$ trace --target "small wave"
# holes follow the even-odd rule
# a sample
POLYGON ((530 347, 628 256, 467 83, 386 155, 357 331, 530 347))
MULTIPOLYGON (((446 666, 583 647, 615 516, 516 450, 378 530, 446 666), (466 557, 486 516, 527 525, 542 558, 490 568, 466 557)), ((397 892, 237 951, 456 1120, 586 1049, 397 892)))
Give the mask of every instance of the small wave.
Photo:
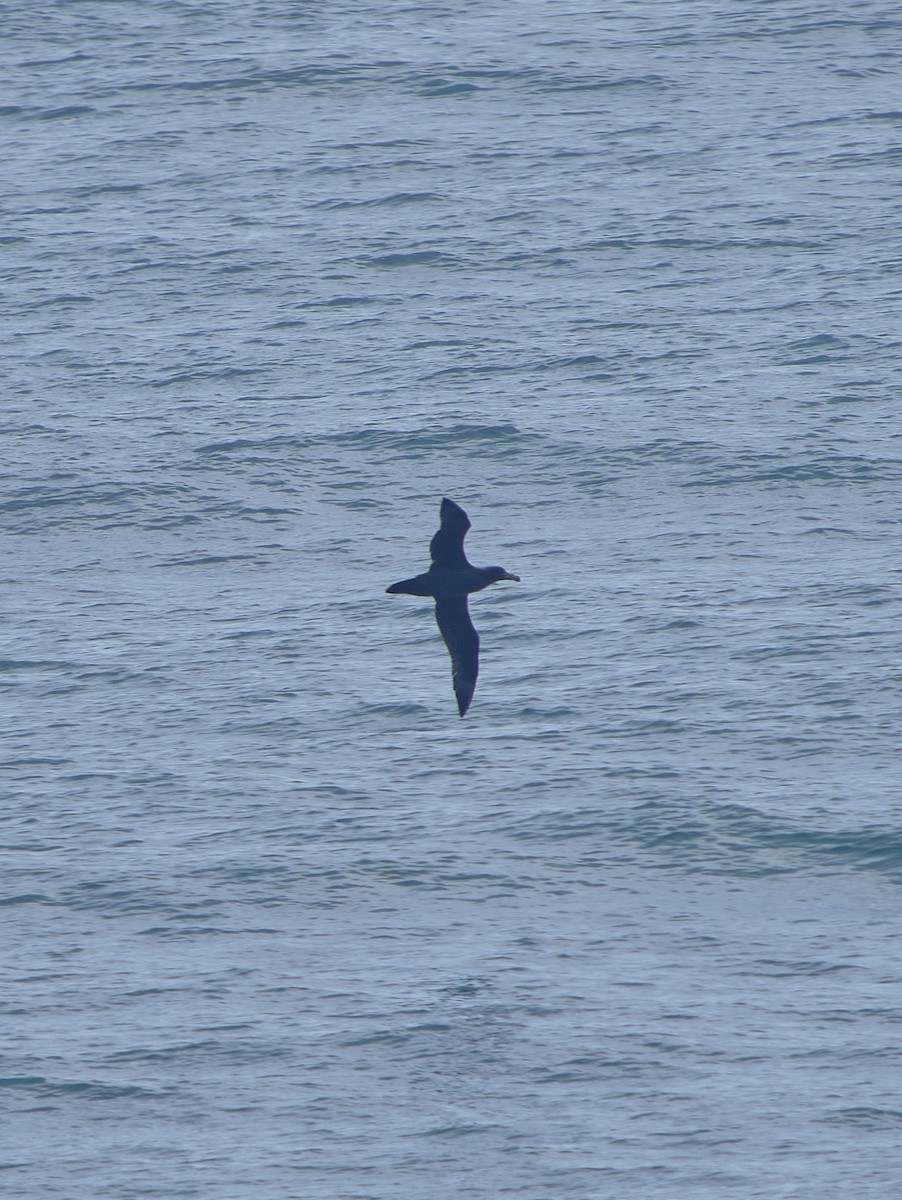
POLYGON ((420 250, 407 252, 397 252, 369 257, 365 260, 368 265, 383 268, 404 268, 414 266, 457 266, 461 264, 459 258, 452 254, 435 250, 420 250))
POLYGON ((120 1086, 90 1081, 55 1081, 39 1075, 31 1076, 18 1076, 0 1077, 0 1088, 5 1088, 15 1091, 22 1091, 38 1097, 70 1098, 80 1098, 88 1100, 115 1100, 129 1098, 157 1098, 169 1093, 163 1091, 149 1089, 134 1085, 120 1086))
POLYGON ((410 1134, 407 1136, 419 1138, 455 1139, 463 1137, 471 1137, 475 1135, 490 1134, 494 1133, 498 1127, 494 1124, 479 1124, 462 1123, 433 1127, 410 1134))
POLYGON ((435 202, 444 199, 440 194, 432 192, 398 192, 385 195, 363 199, 331 199, 317 202, 313 207, 314 209, 339 210, 366 208, 393 207, 435 202))
POLYGON ((232 454, 238 452, 251 451, 305 448, 311 444, 311 439, 304 437, 288 435, 277 435, 267 438, 237 438, 220 442, 208 443, 195 447, 195 453, 199 455, 209 455, 232 454))
POLYGON ((902 1123, 902 1110, 867 1106, 859 1106, 835 1110, 823 1119, 825 1123, 847 1125, 854 1127, 876 1130, 897 1130, 902 1123))
POLYGON ((378 428, 330 435, 330 439, 341 444, 360 444, 398 451, 447 450, 455 446, 471 446, 483 444, 494 448, 501 444, 508 445, 513 441, 532 441, 534 435, 524 434, 512 423, 478 425, 461 423, 441 429, 414 430, 398 433, 378 428))
MULTIPOLYGON (((815 870, 830 874, 850 870, 873 870, 902 878, 902 828, 876 826, 855 830, 834 830, 812 827, 808 819, 795 822, 741 806, 709 804, 691 809, 659 800, 648 800, 618 818, 593 809, 545 812, 504 825, 511 836, 521 841, 547 843, 565 841, 582 842, 590 859, 597 854, 597 844, 637 848, 655 857, 657 867, 683 872, 745 876, 758 876, 815 870)), ((576 867, 580 859, 579 852, 572 857, 576 867)))
POLYGON ((93 106, 83 105, 72 105, 36 111, 31 114, 35 119, 48 121, 55 120, 64 120, 76 117, 93 114, 97 111, 93 106))
POLYGON ((439 78, 418 84, 416 89, 420 95, 428 97, 439 97, 470 94, 480 90, 476 84, 463 81, 454 81, 444 80, 439 78))

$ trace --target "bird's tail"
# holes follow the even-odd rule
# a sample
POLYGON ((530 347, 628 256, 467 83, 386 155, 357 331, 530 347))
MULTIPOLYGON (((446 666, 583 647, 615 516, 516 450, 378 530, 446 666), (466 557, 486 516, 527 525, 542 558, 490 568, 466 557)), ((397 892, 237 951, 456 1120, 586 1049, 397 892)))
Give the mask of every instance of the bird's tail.
POLYGON ((423 574, 393 584, 386 589, 386 593, 401 594, 407 594, 419 596, 430 596, 434 595, 428 574, 423 574))

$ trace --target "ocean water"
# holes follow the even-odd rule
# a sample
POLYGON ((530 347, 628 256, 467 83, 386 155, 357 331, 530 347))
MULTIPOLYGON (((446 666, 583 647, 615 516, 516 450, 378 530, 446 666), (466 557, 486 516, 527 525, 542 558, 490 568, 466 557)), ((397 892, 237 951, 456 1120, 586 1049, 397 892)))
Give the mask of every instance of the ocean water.
POLYGON ((0 1183, 12 1198, 267 1200, 748 1200, 895 1200, 902 1177, 902 615, 900 611, 902 144, 899 7, 883 2, 518 3, 46 0, 2 11, 3 289, 2 837, 0 1183), (389 582, 424 568, 443 494, 471 513, 470 557, 522 575, 472 600, 484 658, 473 707, 461 722, 429 602, 383 594, 389 582))

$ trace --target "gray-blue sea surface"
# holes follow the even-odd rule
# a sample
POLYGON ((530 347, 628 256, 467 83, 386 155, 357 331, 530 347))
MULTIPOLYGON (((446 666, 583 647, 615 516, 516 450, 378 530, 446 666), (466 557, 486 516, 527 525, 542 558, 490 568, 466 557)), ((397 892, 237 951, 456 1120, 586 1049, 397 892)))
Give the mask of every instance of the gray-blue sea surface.
POLYGON ((896 1200, 902 1176, 902 608, 900 604, 902 147, 899 6, 881 1, 524 3, 46 0, 2 7, 3 321, 2 946, 1 1181, 17 1199, 608 1200, 896 1200), (483 662, 473 707, 461 722, 429 601, 383 594, 388 583, 424 569, 443 494, 471 513, 470 557, 522 575, 473 597, 483 662))

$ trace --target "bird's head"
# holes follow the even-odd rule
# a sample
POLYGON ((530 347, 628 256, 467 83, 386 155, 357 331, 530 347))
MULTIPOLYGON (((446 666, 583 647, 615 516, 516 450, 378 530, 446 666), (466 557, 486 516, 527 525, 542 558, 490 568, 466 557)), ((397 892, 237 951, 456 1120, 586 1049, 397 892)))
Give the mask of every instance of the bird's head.
POLYGON ((489 581, 491 583, 497 582, 503 580, 507 580, 520 582, 520 576, 509 572, 499 566, 493 566, 486 569, 491 577, 489 581))

